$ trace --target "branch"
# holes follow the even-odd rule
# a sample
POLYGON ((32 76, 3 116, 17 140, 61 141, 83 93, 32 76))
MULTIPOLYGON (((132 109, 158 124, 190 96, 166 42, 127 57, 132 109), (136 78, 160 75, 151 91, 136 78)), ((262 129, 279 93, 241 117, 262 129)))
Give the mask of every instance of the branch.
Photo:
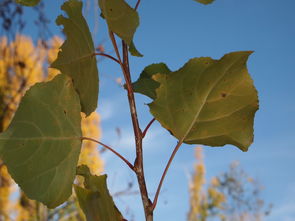
POLYGON ((144 138, 148 130, 155 120, 155 118, 153 118, 149 123, 144 130, 142 134, 142 138, 144 138))
POLYGON ((114 149, 107 145, 103 144, 103 143, 91 138, 85 137, 81 137, 82 142, 84 140, 86 140, 91 141, 99 144, 105 148, 109 150, 119 157, 120 158, 128 165, 130 169, 134 171, 134 166, 125 158, 120 154, 114 150, 114 149))
POLYGON ((98 55, 103 56, 109 58, 114 61, 118 63, 119 65, 120 63, 120 61, 112 56, 104 53, 93 53, 93 55, 98 55))
POLYGON ((174 158, 182 143, 180 140, 175 147, 170 157, 163 173, 157 189, 153 202, 152 206, 152 210, 154 210, 157 204, 158 199, 161 188, 166 175, 171 164, 174 158))

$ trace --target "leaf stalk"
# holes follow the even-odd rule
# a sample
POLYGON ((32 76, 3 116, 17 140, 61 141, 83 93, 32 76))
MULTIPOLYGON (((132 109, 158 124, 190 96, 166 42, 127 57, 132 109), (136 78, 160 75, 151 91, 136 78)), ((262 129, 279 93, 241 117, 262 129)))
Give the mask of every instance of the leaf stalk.
POLYGON ((124 157, 112 148, 109 146, 103 143, 92 138, 85 137, 81 137, 82 142, 84 140, 86 140, 91 141, 96 143, 111 151, 112 152, 121 159, 128 165, 130 169, 134 171, 134 166, 124 157))

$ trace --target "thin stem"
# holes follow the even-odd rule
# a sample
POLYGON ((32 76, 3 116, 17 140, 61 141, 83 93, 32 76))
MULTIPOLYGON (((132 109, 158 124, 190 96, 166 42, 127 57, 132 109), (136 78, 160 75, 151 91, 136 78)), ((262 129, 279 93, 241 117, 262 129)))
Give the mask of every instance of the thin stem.
POLYGON ((127 44, 123 41, 122 45, 123 49, 123 64, 124 68, 123 73, 125 70, 124 76, 126 83, 127 93, 132 121, 135 138, 136 148, 136 159, 134 163, 134 170, 136 174, 138 182, 144 209, 146 221, 153 221, 153 212, 151 208, 152 204, 149 198, 145 180, 143 164, 142 135, 138 120, 137 114, 134 94, 133 90, 129 66, 128 49, 127 44))
POLYGON ((141 196, 145 214, 146 221, 153 221, 153 212, 151 208, 152 204, 149 198, 145 181, 143 166, 143 162, 142 139, 142 133, 139 124, 137 114, 135 100, 131 80, 129 65, 128 52, 128 47, 124 40, 122 45, 123 51, 123 64, 122 62, 114 34, 113 32, 109 31, 109 35, 122 70, 126 84, 127 94, 132 122, 133 129, 135 138, 136 152, 136 158, 134 164, 134 171, 136 174, 139 186, 141 196))
POLYGON ((134 9, 137 10, 137 9, 139 5, 141 0, 138 0, 134 9))
POLYGON ((81 140, 86 140, 94 142, 100 144, 100 145, 114 153, 114 154, 120 158, 129 166, 131 170, 134 170, 134 166, 125 158, 120 154, 114 150, 114 149, 107 145, 102 143, 102 142, 96 140, 91 138, 85 137, 81 137, 81 140))
POLYGON ((167 164, 163 173, 157 189, 153 202, 152 206, 152 210, 154 210, 157 204, 158 199, 161 188, 166 175, 171 164, 174 158, 182 143, 180 140, 175 147, 171 155, 167 164))
POLYGON ((144 138, 148 130, 155 120, 155 118, 153 118, 148 124, 144 130, 142 134, 142 138, 144 138))
MULTIPOLYGON (((113 45, 116 55, 118 59, 116 60, 118 60, 120 65, 122 66, 120 67, 124 69, 120 54, 118 48, 115 38, 114 33, 111 31, 109 31, 109 35, 113 45)), ((124 72, 125 74, 125 71, 124 72)))
POLYGON ((95 53, 92 55, 96 55, 103 56, 109 58, 114 61, 118 63, 119 64, 120 64, 119 60, 110 55, 103 53, 95 53))

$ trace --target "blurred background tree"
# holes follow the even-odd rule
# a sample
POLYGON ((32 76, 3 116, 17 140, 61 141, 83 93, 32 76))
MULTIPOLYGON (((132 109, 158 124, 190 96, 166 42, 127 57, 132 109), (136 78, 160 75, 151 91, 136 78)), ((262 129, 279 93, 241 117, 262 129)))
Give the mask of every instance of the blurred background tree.
MULTIPOLYGON (((1 26, 0 49, 0 131, 5 130, 9 124, 17 108, 21 98, 29 87, 38 82, 50 80, 59 72, 53 69, 48 69, 49 64, 56 58, 59 48, 63 41, 61 38, 51 35, 50 31, 47 26, 48 20, 43 12, 44 6, 42 3, 34 9, 36 13, 36 17, 35 24, 39 33, 38 38, 35 42, 29 37, 21 34, 26 23, 23 18, 23 8, 15 3, 11 0, 5 0, 0 2, 0 18, 1 26)), ((50 211, 45 207, 40 204, 30 200, 22 193, 13 181, 10 176, 5 165, 0 160, 0 221, 19 220, 19 221, 38 220, 84 220, 84 216, 80 212, 77 206, 77 202, 74 196, 66 203, 60 207, 50 211)), ((93 174, 100 174, 103 170, 103 162, 101 158, 96 144, 92 142, 84 142, 79 160, 79 164, 87 164, 93 174)), ((98 113, 94 112, 88 118, 82 117, 82 130, 84 135, 93 138, 100 139, 99 118, 98 113)), ((78 185, 82 180, 77 180, 78 185)))
POLYGON ((205 165, 203 159, 202 148, 196 148, 196 158, 197 162, 195 165, 193 175, 189 185, 190 201, 190 209, 188 213, 188 221, 209 221, 213 220, 228 221, 262 221, 265 216, 269 215, 272 205, 268 205, 267 208, 261 197, 261 192, 264 188, 257 181, 246 173, 241 167, 238 162, 233 162, 227 171, 211 179, 211 181, 207 186, 205 183, 205 165))

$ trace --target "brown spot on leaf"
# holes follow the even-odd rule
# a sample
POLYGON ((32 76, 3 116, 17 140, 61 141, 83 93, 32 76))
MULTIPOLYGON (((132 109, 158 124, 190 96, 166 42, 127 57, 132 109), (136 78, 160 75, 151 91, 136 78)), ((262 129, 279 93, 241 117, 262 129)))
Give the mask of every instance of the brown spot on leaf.
POLYGON ((222 94, 221 92, 221 97, 225 98, 227 95, 227 93, 223 92, 222 94))

